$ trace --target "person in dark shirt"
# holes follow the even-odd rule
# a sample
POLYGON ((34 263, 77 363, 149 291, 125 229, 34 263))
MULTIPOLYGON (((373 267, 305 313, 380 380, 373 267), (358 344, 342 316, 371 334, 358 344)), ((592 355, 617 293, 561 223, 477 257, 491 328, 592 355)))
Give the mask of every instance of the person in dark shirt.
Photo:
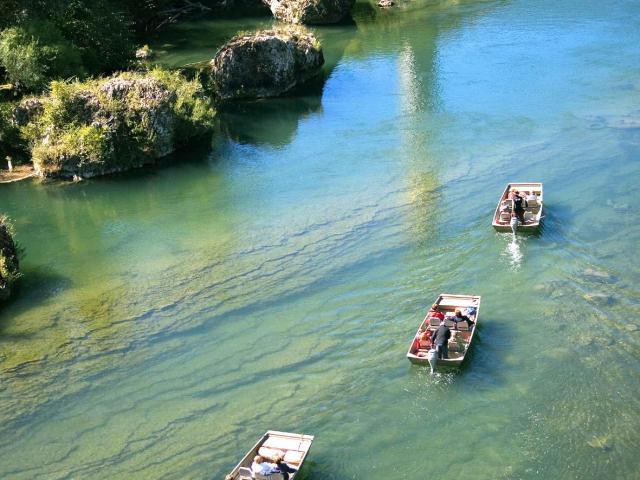
POLYGON ((445 321, 441 319, 440 325, 436 331, 435 335, 433 337, 432 341, 435 346, 438 353, 438 358, 448 358, 448 342, 451 337, 451 332, 449 328, 445 325, 445 321))
POLYGON ((455 314, 453 318, 453 321, 457 323, 457 322, 466 321, 470 324, 469 325, 473 324, 473 320, 470 319, 467 315, 463 315, 461 310, 457 308, 455 310, 455 314))
POLYGON ((527 200, 515 189, 513 198, 514 206, 514 211, 517 217, 523 226, 525 223, 524 216, 524 212, 525 212, 524 208, 528 206, 527 200))

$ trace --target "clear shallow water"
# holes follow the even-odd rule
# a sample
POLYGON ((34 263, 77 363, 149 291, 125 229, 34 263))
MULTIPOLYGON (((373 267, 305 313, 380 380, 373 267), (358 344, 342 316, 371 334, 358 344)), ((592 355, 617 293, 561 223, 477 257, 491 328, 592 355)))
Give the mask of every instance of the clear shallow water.
MULTIPOLYGON (((306 479, 387 478, 638 478, 639 299, 637 185, 640 149, 639 5, 635 3, 523 2, 415 2, 384 13, 358 4, 354 26, 318 28, 328 58, 322 88, 293 98, 247 104, 224 114, 224 125, 211 146, 177 154, 180 165, 76 184, 18 183, 0 188, 0 207, 15 219, 20 241, 27 251, 20 296, 0 311, 0 478, 222 478, 263 431, 270 428, 317 435, 305 473, 306 479), (441 292, 482 294, 480 335, 465 369, 432 377, 403 358, 424 308, 441 292), (547 215, 541 236, 512 238, 488 227, 495 202, 507 181, 545 181, 547 215)), ((174 65, 204 60, 215 51, 215 40, 270 20, 182 23, 166 35, 162 60, 174 65)))

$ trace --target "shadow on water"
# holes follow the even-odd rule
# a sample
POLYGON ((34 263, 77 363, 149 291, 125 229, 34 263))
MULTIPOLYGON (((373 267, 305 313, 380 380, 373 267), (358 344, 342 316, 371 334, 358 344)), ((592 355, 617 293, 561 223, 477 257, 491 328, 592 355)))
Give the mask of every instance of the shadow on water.
POLYGON ((321 111, 321 85, 316 84, 311 87, 312 92, 307 95, 268 99, 249 102, 239 102, 232 105, 228 105, 217 115, 217 133, 241 144, 266 145, 281 147, 290 143, 295 136, 301 119, 321 111))
POLYGON ((41 268, 28 268, 22 270, 22 276, 17 283, 12 296, 9 300, 0 307, 0 336, 4 339, 19 339, 23 335, 6 335, 7 320, 18 316, 32 309, 34 305, 38 305, 57 296, 63 291, 68 289, 74 286, 72 280, 47 269, 41 268))
POLYGON ((503 374, 505 359, 512 350, 511 344, 498 341, 496 339, 512 337, 513 330, 508 322, 483 318, 474 337, 473 343, 464 361, 460 367, 439 367, 434 375, 430 374, 428 365, 423 366, 410 364, 410 372, 413 380, 419 379, 429 385, 441 388, 455 387, 456 383, 465 381, 465 377, 476 375, 491 379, 491 384, 497 386, 505 383, 503 374))

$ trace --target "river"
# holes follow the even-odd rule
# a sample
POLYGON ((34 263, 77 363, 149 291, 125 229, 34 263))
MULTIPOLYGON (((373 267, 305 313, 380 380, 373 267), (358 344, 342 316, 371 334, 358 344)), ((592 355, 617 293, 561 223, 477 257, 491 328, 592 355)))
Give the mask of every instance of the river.
MULTIPOLYGON (((221 479, 266 429, 302 432, 317 436, 301 479, 637 479, 640 471, 640 297, 638 183, 640 176, 640 3, 633 0, 593 1, 415 1, 384 11, 363 2, 356 5, 353 24, 314 28, 324 45, 326 60, 321 81, 289 98, 252 102, 225 111, 213 142, 175 154, 171 165, 77 183, 27 181, 0 186, 0 210, 14 218, 18 240, 25 251, 21 288, 16 299, 0 310, 0 477, 10 479, 221 479), (441 292, 483 295, 479 335, 462 370, 431 375, 405 359, 407 347, 426 308, 441 292), (508 181, 544 181, 546 214, 541 235, 517 238, 494 232, 489 225, 497 199, 508 181)), ((268 17, 176 23, 154 45, 160 62, 174 66, 205 60, 234 32, 272 24, 268 17)))

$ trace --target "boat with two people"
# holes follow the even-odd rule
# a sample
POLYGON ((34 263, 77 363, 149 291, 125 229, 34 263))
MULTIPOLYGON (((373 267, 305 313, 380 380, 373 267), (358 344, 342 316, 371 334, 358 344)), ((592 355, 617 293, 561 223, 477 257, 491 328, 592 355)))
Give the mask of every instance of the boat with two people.
POLYGON ((297 477, 299 469, 301 468, 314 440, 314 436, 310 435, 269 430, 263 435, 225 478, 225 480, 283 480, 283 475, 278 472, 265 475, 252 471, 252 465, 256 456, 260 456, 264 461, 275 463, 279 460, 296 470, 288 475, 289 480, 293 480, 297 477))

